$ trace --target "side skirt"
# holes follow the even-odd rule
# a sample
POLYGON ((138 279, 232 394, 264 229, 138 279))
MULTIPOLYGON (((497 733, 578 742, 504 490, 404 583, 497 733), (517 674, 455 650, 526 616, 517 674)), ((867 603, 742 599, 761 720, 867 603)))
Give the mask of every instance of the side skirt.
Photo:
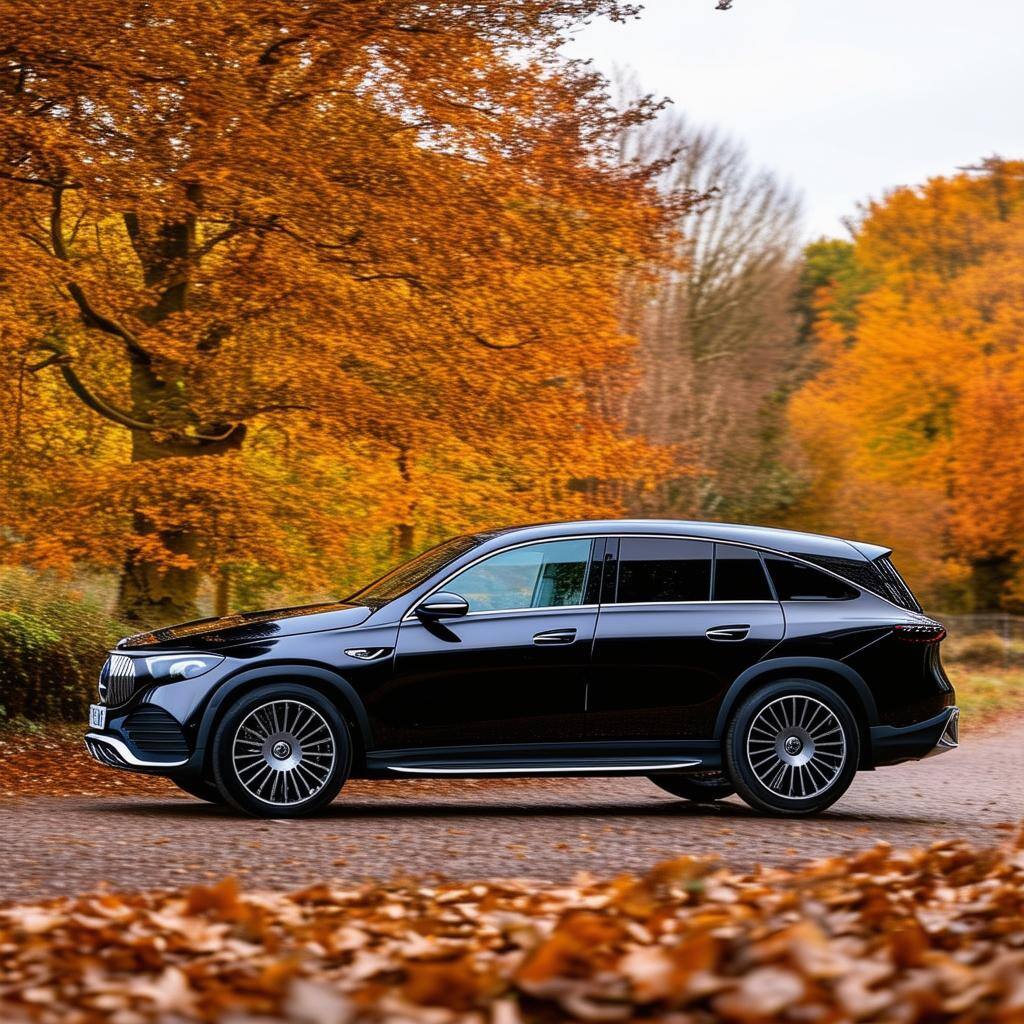
POLYGON ((366 768, 362 778, 432 777, 612 776, 647 775, 655 773, 719 769, 722 763, 719 744, 713 741, 660 741, 647 743, 583 743, 564 745, 527 744, 502 747, 498 746, 448 747, 369 751, 366 755, 366 768))

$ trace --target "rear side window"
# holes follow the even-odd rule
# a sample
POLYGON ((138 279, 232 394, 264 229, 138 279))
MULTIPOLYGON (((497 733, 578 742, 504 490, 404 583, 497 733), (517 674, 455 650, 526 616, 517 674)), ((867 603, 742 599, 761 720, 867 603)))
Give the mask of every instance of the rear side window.
POLYGON ((715 601, 750 601, 773 600, 773 595, 760 558, 757 551, 728 544, 716 544, 713 595, 715 601))
POLYGON ((873 561, 808 554, 800 554, 805 558, 848 579, 852 582, 883 597, 904 608, 915 611, 921 611, 920 606, 898 572, 888 558, 884 556, 873 561))
POLYGON ((712 542, 668 538, 628 537, 620 540, 617 603, 706 601, 710 598, 712 554, 712 542))
POLYGON ((765 560, 779 599, 783 601, 818 600, 848 600, 857 597, 859 592, 853 587, 839 579, 803 563, 767 554, 765 560))
POLYGON ((873 561, 884 584, 883 595, 898 605, 913 611, 921 612, 922 607, 888 556, 884 556, 873 561))

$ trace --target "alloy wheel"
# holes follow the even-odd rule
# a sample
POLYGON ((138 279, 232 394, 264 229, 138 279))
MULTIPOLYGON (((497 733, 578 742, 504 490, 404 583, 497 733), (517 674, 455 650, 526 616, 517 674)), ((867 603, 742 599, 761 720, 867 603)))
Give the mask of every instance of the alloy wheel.
POLYGON ((753 717, 747 734, 746 753, 750 768, 761 784, 772 793, 790 800, 811 800, 829 789, 840 775, 846 763, 847 745, 845 732, 837 715, 824 703, 808 695, 785 695, 771 701, 753 717))
POLYGON ((321 792, 332 776, 336 757, 335 737, 327 721, 319 711, 304 702, 292 699, 277 699, 261 704, 248 713, 235 731, 231 751, 232 766, 237 780, 252 797, 267 804, 284 807, 305 803, 321 792))

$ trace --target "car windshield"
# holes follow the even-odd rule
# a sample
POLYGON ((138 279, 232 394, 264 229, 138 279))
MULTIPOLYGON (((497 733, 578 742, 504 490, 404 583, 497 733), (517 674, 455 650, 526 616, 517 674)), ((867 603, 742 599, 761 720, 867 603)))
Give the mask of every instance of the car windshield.
POLYGON ((463 554, 473 549, 486 539, 486 535, 467 535, 450 539, 426 551, 397 567, 367 586, 348 597, 346 601, 363 605, 380 606, 402 596, 426 581, 439 570, 463 554))

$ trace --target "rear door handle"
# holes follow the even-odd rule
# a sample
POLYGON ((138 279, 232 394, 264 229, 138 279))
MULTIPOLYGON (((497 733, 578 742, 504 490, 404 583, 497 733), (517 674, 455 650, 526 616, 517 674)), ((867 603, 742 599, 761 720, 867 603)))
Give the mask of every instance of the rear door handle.
POLYGON ((533 640, 534 644, 541 645, 570 644, 575 641, 577 632, 575 628, 568 628, 541 632, 534 635, 533 640))
POLYGON ((750 624, 744 624, 742 625, 726 625, 710 628, 706 630, 705 635, 707 639, 717 641, 740 641, 746 639, 750 630, 750 624))

